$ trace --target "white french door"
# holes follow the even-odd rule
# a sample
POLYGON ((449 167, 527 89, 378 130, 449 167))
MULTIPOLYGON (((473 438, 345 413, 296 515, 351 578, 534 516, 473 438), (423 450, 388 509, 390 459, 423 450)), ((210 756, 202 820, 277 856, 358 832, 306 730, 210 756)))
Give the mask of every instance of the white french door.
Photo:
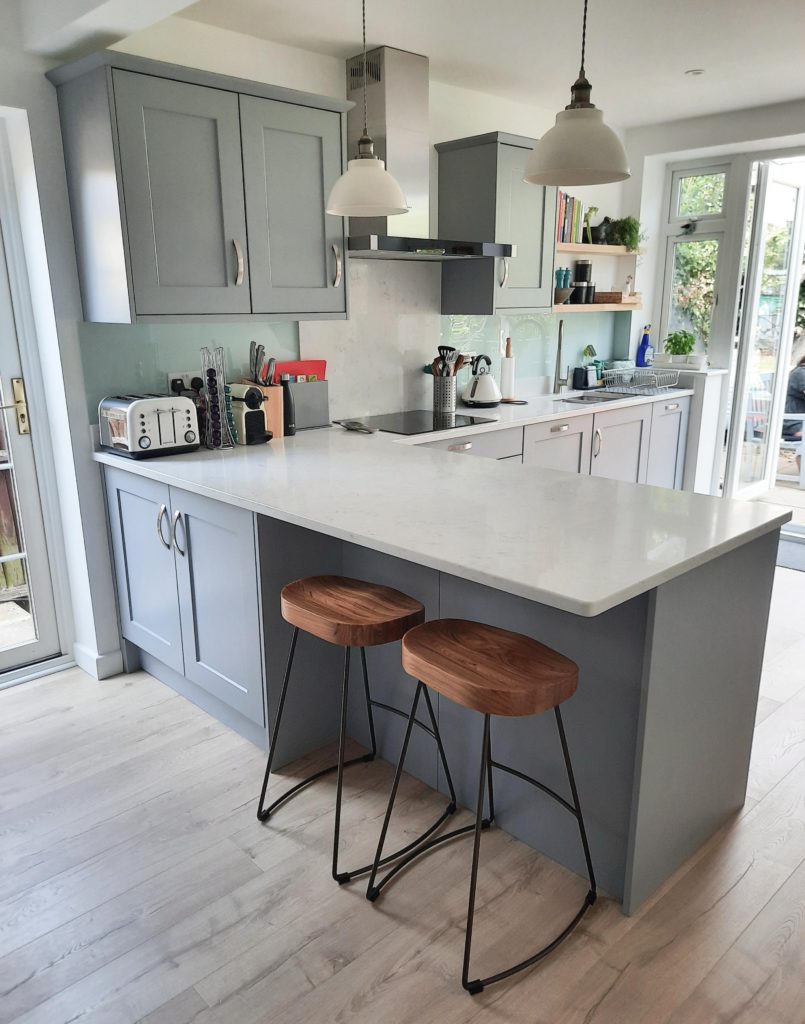
POLYGON ((794 329, 801 265, 805 211, 802 178, 790 165, 762 162, 758 164, 753 217, 747 256, 739 326, 737 360, 727 455, 724 492, 729 497, 750 499, 766 492, 773 483, 779 451, 780 429, 794 329))
POLYGON ((48 555, 20 357, 6 258, 6 248, 0 223, 0 566, 0 675, 60 654, 60 645, 48 555))

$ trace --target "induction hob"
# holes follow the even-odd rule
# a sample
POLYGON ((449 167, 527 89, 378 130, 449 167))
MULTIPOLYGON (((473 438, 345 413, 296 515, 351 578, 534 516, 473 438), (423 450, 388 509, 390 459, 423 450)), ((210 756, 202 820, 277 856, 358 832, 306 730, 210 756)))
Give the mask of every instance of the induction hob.
POLYGON ((492 418, 452 413, 437 413, 432 410, 415 410, 406 412, 366 417, 361 417, 361 422, 367 426, 381 431, 404 435, 412 435, 472 426, 496 421, 492 418))

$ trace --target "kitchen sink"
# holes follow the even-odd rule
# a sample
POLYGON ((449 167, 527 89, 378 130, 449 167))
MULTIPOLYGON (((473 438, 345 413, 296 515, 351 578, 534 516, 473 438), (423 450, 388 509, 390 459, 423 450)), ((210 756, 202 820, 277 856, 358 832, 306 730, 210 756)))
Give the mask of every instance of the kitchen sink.
POLYGON ((619 400, 629 397, 630 396, 616 393, 596 392, 598 393, 587 394, 564 398, 558 399, 568 403, 581 404, 596 404, 619 400))

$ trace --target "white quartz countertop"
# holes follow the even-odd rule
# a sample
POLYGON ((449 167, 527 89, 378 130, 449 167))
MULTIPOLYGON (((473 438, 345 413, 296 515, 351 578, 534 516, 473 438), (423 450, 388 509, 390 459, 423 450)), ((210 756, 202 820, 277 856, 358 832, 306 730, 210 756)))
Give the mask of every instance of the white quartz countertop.
MULTIPOLYGON (((335 427, 312 430, 264 445, 219 452, 205 451, 137 461, 106 452, 95 453, 98 462, 373 549, 583 616, 595 616, 776 528, 792 518, 789 511, 759 502, 742 502, 530 467, 418 447, 391 434, 357 434, 335 427)), ((561 405, 549 399, 550 405, 502 407, 497 428, 592 411, 588 406, 561 405)), ((420 442, 451 434, 419 435, 420 442)), ((468 434, 485 428, 464 428, 454 433, 468 434)))

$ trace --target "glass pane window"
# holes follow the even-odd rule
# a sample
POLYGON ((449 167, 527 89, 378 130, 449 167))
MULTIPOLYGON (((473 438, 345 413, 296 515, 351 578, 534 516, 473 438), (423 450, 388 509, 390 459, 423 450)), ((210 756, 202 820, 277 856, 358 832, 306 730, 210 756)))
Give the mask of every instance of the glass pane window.
POLYGON ((719 215, 723 213, 726 176, 725 171, 711 174, 696 174, 683 176, 679 179, 677 195, 677 217, 695 217, 719 215))
POLYGON ((719 241, 715 239, 699 239, 674 243, 668 325, 668 331, 686 330, 695 334, 703 349, 707 351, 712 328, 716 273, 719 249, 719 241))

